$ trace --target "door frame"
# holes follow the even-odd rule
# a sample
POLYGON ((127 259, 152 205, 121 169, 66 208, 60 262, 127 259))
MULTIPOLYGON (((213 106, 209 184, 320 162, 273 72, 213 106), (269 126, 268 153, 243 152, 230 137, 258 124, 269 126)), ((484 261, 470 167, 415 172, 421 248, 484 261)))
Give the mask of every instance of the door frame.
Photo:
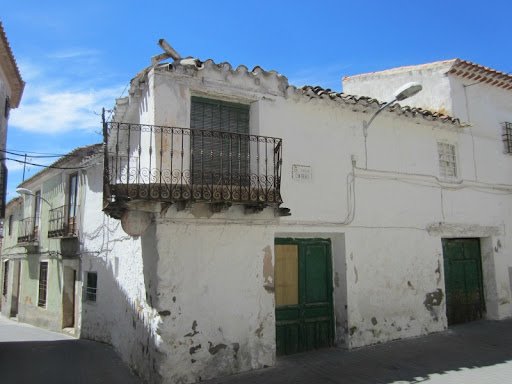
POLYGON ((486 298, 486 292, 484 276, 484 263, 482 255, 482 238, 476 237, 443 237, 441 240, 443 260, 443 266, 446 303, 446 315, 448 326, 459 324, 461 324, 486 318, 487 307, 486 298), (480 317, 472 320, 467 320, 462 322, 458 321, 449 323, 448 314, 448 286, 446 264, 448 260, 445 250, 445 243, 451 241, 467 241, 470 240, 476 240, 478 244, 478 260, 476 260, 478 269, 477 273, 478 285, 480 297, 480 309, 481 313, 480 317))

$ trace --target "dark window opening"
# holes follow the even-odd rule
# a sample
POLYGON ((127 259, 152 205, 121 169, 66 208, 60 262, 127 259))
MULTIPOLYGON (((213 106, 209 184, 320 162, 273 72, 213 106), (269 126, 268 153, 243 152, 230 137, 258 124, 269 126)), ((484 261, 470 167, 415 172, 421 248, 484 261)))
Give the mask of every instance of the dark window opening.
POLYGON ((13 215, 10 215, 8 219, 8 236, 11 236, 13 223, 13 215))
POLYGON ((8 285, 8 275, 9 261, 5 261, 4 264, 3 284, 3 288, 2 292, 3 296, 5 296, 7 295, 8 285))
POLYGON ((5 118, 8 119, 10 111, 10 98, 7 96, 5 100, 4 115, 5 118))
POLYGON ((512 123, 510 122, 504 122, 503 125, 503 132, 502 137, 505 148, 505 152, 509 154, 512 154, 512 123))
POLYGON ((97 273, 95 272, 87 272, 86 288, 85 293, 85 300, 95 302, 97 297, 97 273))

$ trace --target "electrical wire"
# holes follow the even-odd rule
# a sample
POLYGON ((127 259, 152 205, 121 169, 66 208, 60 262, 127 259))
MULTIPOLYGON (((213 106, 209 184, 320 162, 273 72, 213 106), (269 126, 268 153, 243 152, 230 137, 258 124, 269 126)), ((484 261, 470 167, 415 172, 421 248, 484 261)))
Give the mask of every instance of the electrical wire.
POLYGON ((27 164, 40 167, 47 168, 57 169, 72 170, 78 170, 87 168, 86 166, 78 167, 61 167, 57 166, 40 164, 21 160, 6 157, 1 159, 0 160, 8 160, 13 161, 24 164, 27 164))
POLYGON ((64 155, 57 154, 53 155, 33 155, 26 153, 23 154, 14 152, 7 150, 1 150, 0 148, 0 152, 6 153, 11 155, 23 157, 26 156, 32 158, 56 158, 66 156, 64 155))

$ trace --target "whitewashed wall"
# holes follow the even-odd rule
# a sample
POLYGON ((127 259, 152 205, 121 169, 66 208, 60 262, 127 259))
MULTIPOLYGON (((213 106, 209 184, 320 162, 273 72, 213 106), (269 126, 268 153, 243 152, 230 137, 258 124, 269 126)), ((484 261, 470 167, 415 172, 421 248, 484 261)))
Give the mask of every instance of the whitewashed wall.
MULTIPOLYGON (((481 237, 482 244, 487 312, 488 318, 504 318, 512 313, 508 268, 512 267, 509 236, 512 208, 510 190, 499 190, 474 178, 472 148, 468 148, 468 132, 451 125, 383 112, 368 130, 368 169, 364 169, 364 147, 362 124, 376 110, 326 100, 310 99, 288 88, 286 80, 273 74, 249 74, 242 69, 234 71, 206 64, 202 71, 184 67, 173 73, 160 69, 151 72, 148 105, 154 105, 154 124, 188 127, 191 94, 250 104, 252 133, 283 138, 282 193, 285 207, 291 208, 292 217, 275 218, 269 208, 258 214, 244 215, 239 207, 213 214, 200 204, 181 212, 155 204, 152 223, 140 239, 129 238, 111 218, 92 219, 87 224, 92 248, 102 250, 98 258, 116 278, 117 289, 126 302, 108 296, 94 305, 116 315, 98 322, 111 325, 105 329, 105 340, 112 342, 135 367, 146 356, 133 350, 147 336, 149 359, 164 382, 189 382, 274 364, 275 358, 275 331, 273 287, 273 246, 275 237, 319 237, 331 239, 333 246, 333 278, 337 344, 353 347, 434 332, 446 327, 441 237, 481 237), (461 179, 454 182, 439 179, 437 141, 449 142, 457 146, 461 179), (311 177, 305 181, 292 178, 292 169, 297 165, 309 168, 311 177), (136 334, 136 342, 123 342, 122 334, 136 334), (349 196, 353 179, 355 196, 349 196), (136 313, 141 322, 130 322, 136 313)), ((91 193, 97 207, 101 188, 98 183, 91 193)), ((84 260, 84 270, 95 267, 100 261, 84 260)), ((452 109, 448 100, 441 97, 440 108, 452 109)), ((439 100, 434 91, 425 93, 428 100, 439 100)), ((487 180, 508 180, 496 172, 487 180)), ((447 81, 443 80, 441 91, 448 95, 447 81)))

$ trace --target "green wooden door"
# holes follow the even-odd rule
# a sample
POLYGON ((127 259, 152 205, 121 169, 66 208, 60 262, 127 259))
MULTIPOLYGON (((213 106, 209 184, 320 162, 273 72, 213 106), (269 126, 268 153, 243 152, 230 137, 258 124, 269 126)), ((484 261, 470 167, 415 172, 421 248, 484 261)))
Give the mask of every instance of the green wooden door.
POLYGON ((275 246, 275 281, 276 315, 276 345, 278 355, 291 354, 318 348, 332 346, 334 335, 333 307, 332 302, 332 280, 331 245, 329 240, 319 239, 276 239, 275 246))
POLYGON ((483 291, 482 268, 480 246, 480 241, 476 238, 467 238, 463 239, 443 239, 444 271, 445 276, 447 315, 449 325, 481 319, 485 310, 485 305, 483 291))

